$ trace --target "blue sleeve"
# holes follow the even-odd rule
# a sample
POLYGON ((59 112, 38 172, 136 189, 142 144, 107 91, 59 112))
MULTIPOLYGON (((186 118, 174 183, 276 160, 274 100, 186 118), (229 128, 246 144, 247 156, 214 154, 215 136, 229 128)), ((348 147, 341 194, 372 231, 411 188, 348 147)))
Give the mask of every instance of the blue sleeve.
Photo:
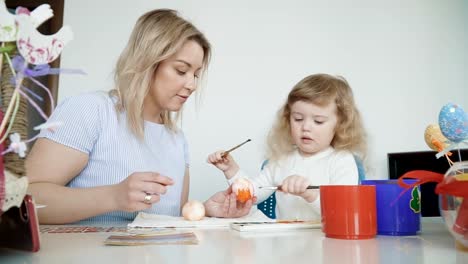
POLYGON ((101 111, 105 101, 104 95, 100 95, 96 93, 91 93, 65 99, 62 103, 60 103, 49 118, 48 123, 55 122, 61 123, 61 125, 52 130, 48 129, 43 129, 38 137, 43 137, 72 148, 83 152, 89 154, 92 150, 100 134, 102 121, 101 118, 101 111))

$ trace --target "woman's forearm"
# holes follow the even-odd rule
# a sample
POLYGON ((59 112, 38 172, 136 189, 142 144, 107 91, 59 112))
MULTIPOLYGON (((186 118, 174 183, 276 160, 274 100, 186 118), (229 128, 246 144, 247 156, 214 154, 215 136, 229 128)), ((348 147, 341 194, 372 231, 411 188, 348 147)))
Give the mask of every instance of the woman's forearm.
POLYGON ((36 182, 30 184, 28 192, 32 195, 37 204, 45 205, 46 207, 38 209, 39 222, 42 224, 62 224, 71 223, 105 213, 117 210, 117 206, 112 194, 112 186, 105 186, 90 188, 70 188, 51 183, 36 182))

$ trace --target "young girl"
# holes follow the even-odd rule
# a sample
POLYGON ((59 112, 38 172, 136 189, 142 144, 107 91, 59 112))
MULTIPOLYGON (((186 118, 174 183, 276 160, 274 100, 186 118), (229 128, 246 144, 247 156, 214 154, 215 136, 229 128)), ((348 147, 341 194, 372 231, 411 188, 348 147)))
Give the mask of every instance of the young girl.
MULTIPOLYGON (((276 121, 269 134, 267 142, 268 149, 267 154, 268 163, 257 177, 249 178, 253 185, 255 195, 258 201, 262 201, 271 195, 274 191, 258 188, 265 186, 281 186, 276 193, 276 216, 281 219, 320 220, 320 199, 318 190, 306 189, 310 185, 358 185, 358 171, 353 154, 362 158, 365 154, 366 147, 364 130, 359 112, 356 107, 351 89, 347 82, 344 78, 323 74, 316 74, 307 77, 297 83, 289 94, 286 102, 279 111, 276 121)), ((227 155, 223 158, 224 151, 218 151, 208 156, 208 162, 214 165, 223 172, 230 183, 239 178, 247 177, 245 173, 241 171, 231 155, 227 155)))

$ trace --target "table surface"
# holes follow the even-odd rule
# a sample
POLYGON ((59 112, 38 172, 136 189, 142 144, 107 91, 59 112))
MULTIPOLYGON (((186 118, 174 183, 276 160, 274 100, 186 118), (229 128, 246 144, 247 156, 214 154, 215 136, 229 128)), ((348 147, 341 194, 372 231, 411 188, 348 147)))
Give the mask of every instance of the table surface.
POLYGON ((33 253, 19 251, 0 249, 0 263, 143 263, 237 263, 241 264, 258 263, 389 263, 468 263, 468 253, 456 249, 454 240, 446 228, 441 218, 423 218, 422 225, 422 232, 417 236, 400 237, 384 236, 378 236, 374 239, 360 240, 343 240, 326 238, 320 229, 299 230, 265 233, 240 232, 228 229, 192 229, 199 239, 199 245, 156 245, 134 246, 107 246, 103 244, 104 240, 114 233, 41 233, 41 248, 39 252, 33 253))

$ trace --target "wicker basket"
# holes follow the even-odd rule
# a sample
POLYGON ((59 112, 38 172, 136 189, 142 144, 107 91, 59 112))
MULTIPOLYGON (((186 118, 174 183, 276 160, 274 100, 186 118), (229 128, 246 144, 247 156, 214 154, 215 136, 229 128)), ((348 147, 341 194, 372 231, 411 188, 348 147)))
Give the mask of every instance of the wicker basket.
MULTIPOLYGON (((13 74, 10 68, 6 59, 3 59, 3 63, 0 81, 0 87, 1 107, 3 112, 5 113, 7 109, 15 88, 10 82, 13 74)), ((20 105, 11 130, 10 133, 18 133, 21 135, 21 139, 26 139, 28 135, 28 107, 27 100, 21 97, 20 101, 20 105)), ((4 155, 4 163, 5 169, 10 171, 16 174, 21 176, 25 175, 24 159, 19 157, 18 154, 12 152, 4 155)), ((9 146, 10 142, 8 138, 4 143, 5 149, 9 146)), ((22 85, 28 86, 30 81, 24 80, 22 85)), ((5 128, 5 130, 8 126, 8 123, 5 128)))

